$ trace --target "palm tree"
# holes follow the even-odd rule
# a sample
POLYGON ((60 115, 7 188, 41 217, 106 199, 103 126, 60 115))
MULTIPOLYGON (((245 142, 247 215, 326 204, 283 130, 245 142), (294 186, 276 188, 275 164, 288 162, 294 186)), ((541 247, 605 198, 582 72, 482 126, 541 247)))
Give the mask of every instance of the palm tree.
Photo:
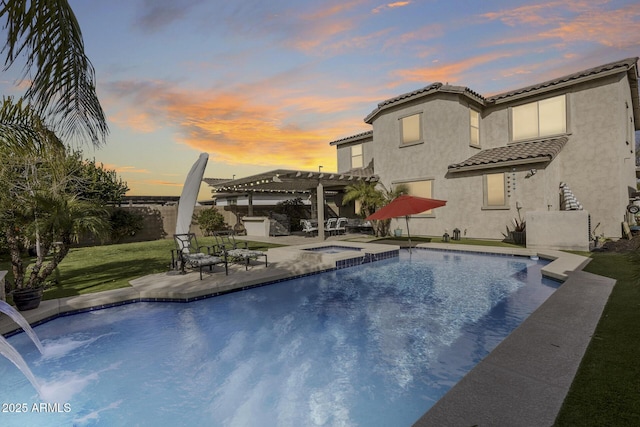
MULTIPOLYGON (((368 216, 372 214, 379 208, 384 206, 402 194, 408 194, 408 189, 406 185, 401 184, 397 185, 390 191, 380 182, 376 183, 359 181, 355 184, 350 185, 345 188, 345 195, 343 199, 344 202, 359 201, 361 206, 359 214, 366 218, 368 216)), ((385 220, 373 220, 373 226, 376 236, 385 236, 389 234, 390 223, 391 219, 385 220)))
MULTIPOLYGON (((6 55, 5 71, 14 65, 18 58, 25 58, 22 81, 28 81, 30 85, 25 96, 37 114, 46 119, 61 136, 75 138, 80 141, 90 140, 95 147, 105 142, 108 131, 106 119, 95 90, 95 74, 93 66, 85 54, 81 30, 72 9, 66 0, 3 0, 0 4, 0 14, 6 21, 5 27, 7 38, 3 51, 6 55)), ((0 122, 3 131, 7 123, 0 122)))
POLYGON ((53 193, 46 191, 40 191, 34 198, 34 204, 30 207, 32 211, 26 214, 37 219, 30 223, 27 236, 34 236, 37 230, 42 248, 41 253, 37 255, 36 259, 27 278, 25 274, 14 275, 16 285, 33 288, 41 286, 68 253, 73 243, 77 243, 81 237, 86 233, 98 236, 106 236, 109 230, 108 214, 106 210, 96 202, 81 200, 74 195, 65 192, 59 193, 53 193))
POLYGON ((22 104, 21 100, 14 104, 12 98, 6 98, 0 108, 0 121, 3 125, 0 136, 0 185, 0 227, 3 231, 10 254, 16 288, 39 287, 67 253, 71 244, 82 231, 103 232, 108 226, 106 213, 99 203, 79 200, 77 194, 78 162, 67 161, 68 155, 67 149, 30 106, 22 104), (28 277, 22 258, 25 246, 33 244, 39 248, 36 261, 28 277), (50 255, 50 262, 45 265, 45 258, 50 255))
POLYGON ((366 217, 374 213, 376 209, 384 205, 384 198, 383 193, 376 188, 377 183, 363 181, 359 181, 350 185, 345 188, 345 194, 343 198, 343 202, 348 203, 346 202, 356 201, 360 202, 360 212, 356 212, 356 213, 366 217))

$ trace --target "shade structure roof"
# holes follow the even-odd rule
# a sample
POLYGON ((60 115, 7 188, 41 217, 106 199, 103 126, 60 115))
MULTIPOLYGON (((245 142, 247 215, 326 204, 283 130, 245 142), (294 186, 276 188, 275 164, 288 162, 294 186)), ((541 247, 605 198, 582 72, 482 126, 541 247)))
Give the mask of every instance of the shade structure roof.
POLYGON ((417 214, 436 208, 441 207, 446 205, 446 201, 442 200, 418 197, 409 195, 401 195, 386 205, 367 217, 366 220, 380 220, 408 216, 417 214))
POLYGON ((338 191, 349 185, 353 184, 359 181, 372 182, 378 182, 378 176, 369 174, 365 171, 356 171, 352 170, 347 173, 278 169, 242 178, 234 179, 205 178, 204 181, 212 187, 214 193, 304 193, 316 190, 320 183, 325 191, 338 191))

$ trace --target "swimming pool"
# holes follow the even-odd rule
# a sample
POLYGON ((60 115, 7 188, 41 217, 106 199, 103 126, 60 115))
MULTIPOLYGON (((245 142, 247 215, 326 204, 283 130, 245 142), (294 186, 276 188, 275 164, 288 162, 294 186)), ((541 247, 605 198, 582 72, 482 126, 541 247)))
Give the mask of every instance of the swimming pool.
MULTIPOLYGON (((402 257, 297 279, 192 303, 139 303, 57 319, 35 328, 47 351, 41 356, 23 333, 10 338, 44 386, 44 393, 61 411, 1 414, 3 425, 263 425, 410 425, 553 292, 559 284, 540 277, 541 262, 520 258, 420 250, 402 257)), ((0 402, 26 403, 29 410, 39 399, 30 384, 10 362, 0 358, 0 402)))

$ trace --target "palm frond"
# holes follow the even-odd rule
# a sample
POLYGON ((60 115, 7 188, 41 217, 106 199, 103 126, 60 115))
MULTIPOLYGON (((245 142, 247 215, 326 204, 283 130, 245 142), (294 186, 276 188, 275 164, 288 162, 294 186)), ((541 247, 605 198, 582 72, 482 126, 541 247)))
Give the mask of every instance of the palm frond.
POLYGON ((35 72, 29 88, 25 96, 32 101, 35 109, 42 117, 47 117, 63 137, 74 137, 81 141, 88 139, 95 146, 102 144, 108 133, 106 119, 95 90, 95 72, 93 66, 85 53, 81 30, 73 11, 66 0, 4 0, 0 6, 0 15, 6 18, 7 41, 3 50, 6 54, 5 70, 12 66, 20 55, 24 55, 26 59, 22 81, 26 80, 35 72))
POLYGON ((22 98, 16 101, 11 97, 4 97, 0 106, 0 146, 0 150, 7 149, 11 151, 25 152, 27 150, 35 151, 41 148, 45 144, 55 149, 60 149, 64 146, 55 135, 45 124, 35 110, 28 105, 23 103, 22 98))

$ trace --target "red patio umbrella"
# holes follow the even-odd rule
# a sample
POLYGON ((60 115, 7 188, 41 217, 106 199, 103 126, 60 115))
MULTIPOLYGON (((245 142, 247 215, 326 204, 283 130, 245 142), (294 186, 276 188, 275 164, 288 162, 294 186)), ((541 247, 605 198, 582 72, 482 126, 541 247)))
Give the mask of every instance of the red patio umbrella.
POLYGON ((446 201, 407 195, 401 195, 385 206, 366 218, 366 220, 380 220, 400 217, 404 216, 407 223, 407 230, 409 245, 409 249, 411 252, 411 243, 408 220, 409 216, 447 205, 446 201))

